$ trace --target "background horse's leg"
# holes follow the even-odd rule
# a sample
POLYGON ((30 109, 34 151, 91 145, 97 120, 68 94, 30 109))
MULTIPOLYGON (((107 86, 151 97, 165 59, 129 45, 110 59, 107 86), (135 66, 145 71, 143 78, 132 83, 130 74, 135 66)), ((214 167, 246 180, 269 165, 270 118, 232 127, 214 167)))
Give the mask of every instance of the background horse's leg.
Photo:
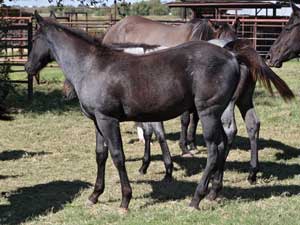
POLYGON ((96 127, 96 152, 97 172, 97 176, 95 184, 93 193, 90 195, 88 204, 95 204, 98 200, 99 196, 104 192, 105 184, 105 166, 108 155, 108 147, 105 145, 103 136, 100 133, 96 127))
POLYGON ((165 136, 163 122, 155 122, 151 123, 152 126, 155 134, 159 142, 162 152, 163 159, 165 166, 166 170, 166 174, 165 175, 164 180, 169 181, 173 180, 172 179, 172 177, 173 165, 172 160, 168 146, 165 136))
POLYGON ((122 198, 120 207, 126 210, 128 209, 128 206, 132 196, 132 190, 129 181, 125 165, 125 156, 123 150, 121 135, 120 130, 119 121, 113 118, 105 116, 99 113, 95 115, 97 120, 97 124, 100 130, 104 137, 105 141, 108 145, 109 150, 115 166, 118 170, 119 175, 121 184, 122 198))
POLYGON ((190 121, 191 121, 188 132, 187 137, 187 143, 189 144, 191 152, 193 150, 197 150, 196 141, 196 132, 199 119, 199 117, 197 111, 195 110, 194 112, 190 114, 190 121))
MULTIPOLYGON (((237 128, 234 113, 235 102, 231 101, 223 113, 221 118, 222 124, 228 140, 228 150, 232 147, 232 144, 237 133, 237 128)), ((225 160, 230 152, 228 151, 227 151, 225 156, 225 160)))
POLYGON ((180 136, 179 145, 182 151, 182 155, 185 156, 192 156, 187 147, 187 134, 188 126, 190 122, 190 114, 188 110, 181 115, 181 131, 180 136))
POLYGON ((207 115, 199 115, 200 117, 203 129, 203 135, 208 149, 208 153, 206 166, 202 176, 194 194, 193 198, 190 204, 190 206, 195 208, 199 208, 199 203, 205 196, 207 194, 209 182, 212 176, 218 168, 217 164, 222 160, 219 157, 219 152, 224 152, 224 149, 223 149, 226 143, 226 140, 224 140, 223 129, 221 119, 215 115, 211 114, 207 115))
POLYGON ((247 131, 250 142, 251 150, 250 173, 249 171, 248 181, 253 185, 256 181, 257 177, 257 173, 259 170, 258 148, 258 143, 260 126, 260 122, 258 117, 256 114, 253 103, 251 97, 247 103, 245 102, 238 104, 237 105, 239 109, 246 124, 247 131))
POLYGON ((151 158, 150 147, 151 139, 153 132, 153 130, 150 124, 151 123, 140 123, 141 127, 143 131, 143 136, 145 141, 144 154, 144 155, 141 168, 140 167, 139 171, 141 174, 146 174, 150 163, 151 158))
POLYGON ((252 184, 256 183, 257 176, 256 178, 257 173, 259 170, 258 147, 258 142, 260 126, 260 122, 258 116, 257 116, 254 108, 253 99, 253 95, 255 88, 256 82, 251 79, 249 79, 246 84, 248 85, 244 88, 243 94, 240 97, 237 102, 237 105, 245 122, 248 135, 250 141, 251 151, 250 172, 249 171, 248 181, 252 184))

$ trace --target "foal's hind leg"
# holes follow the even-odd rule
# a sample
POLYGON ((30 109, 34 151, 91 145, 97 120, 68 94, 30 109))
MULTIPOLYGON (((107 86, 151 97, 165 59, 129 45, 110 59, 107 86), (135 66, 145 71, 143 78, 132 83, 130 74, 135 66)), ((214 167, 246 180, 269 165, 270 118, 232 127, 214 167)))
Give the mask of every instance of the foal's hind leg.
POLYGON ((221 119, 214 115, 211 114, 207 115, 201 115, 200 117, 202 124, 203 130, 203 134, 208 150, 207 163, 205 169, 198 185, 194 194, 194 196, 190 204, 191 207, 199 208, 199 203, 205 196, 207 194, 209 182, 212 176, 219 168, 218 163, 222 160, 223 162, 222 156, 220 159, 220 154, 224 156, 224 147, 226 144, 226 137, 224 134, 223 128, 221 123, 221 119))
POLYGON ((190 147, 190 150, 195 150, 197 149, 196 144, 196 132, 199 119, 199 117, 197 111, 194 111, 194 112, 190 114, 191 120, 191 121, 188 132, 187 137, 187 141, 190 147))
POLYGON ((163 159, 165 166, 166 170, 166 174, 165 175, 164 180, 168 181, 172 180, 172 177, 173 165, 170 153, 166 139, 164 129, 163 122, 154 122, 152 123, 151 123, 154 132, 159 142, 162 152, 163 159))
POLYGON ((190 115, 189 111, 187 111, 183 113, 180 118, 181 118, 181 131, 180 136, 179 145, 182 151, 182 155, 185 156, 191 156, 191 153, 189 151, 187 145, 188 147, 187 138, 187 134, 188 126, 190 122, 190 115))
POLYGON ((250 170, 248 178, 248 181, 253 185, 256 181, 257 177, 257 173, 259 170, 258 148, 258 142, 260 126, 260 122, 258 117, 256 114, 253 103, 252 99, 252 95, 250 96, 245 96, 248 98, 244 98, 240 103, 239 101, 237 105, 246 124, 247 132, 249 137, 251 149, 251 153, 250 170))
POLYGON ((98 201, 98 197, 104 192, 105 182, 105 166, 108 155, 108 147, 105 145, 103 136, 102 136, 98 130, 97 128, 96 131, 96 152, 97 172, 97 176, 95 184, 93 193, 90 195, 88 204, 94 204, 98 201))
POLYGON ((96 114, 97 124, 105 140, 108 145, 109 150, 115 166, 117 169, 119 174, 121 186, 122 195, 122 199, 120 207, 123 209, 127 210, 130 201, 132 196, 132 190, 129 181, 125 165, 125 156, 123 150, 122 142, 119 124, 119 121, 113 118, 104 115, 99 113, 100 114, 96 114))
POLYGON ((141 126, 143 130, 143 134, 145 142, 144 151, 144 155, 141 168, 140 167, 139 171, 141 174, 146 174, 150 163, 151 158, 150 151, 151 137, 153 133, 153 129, 150 123, 141 123, 141 126))

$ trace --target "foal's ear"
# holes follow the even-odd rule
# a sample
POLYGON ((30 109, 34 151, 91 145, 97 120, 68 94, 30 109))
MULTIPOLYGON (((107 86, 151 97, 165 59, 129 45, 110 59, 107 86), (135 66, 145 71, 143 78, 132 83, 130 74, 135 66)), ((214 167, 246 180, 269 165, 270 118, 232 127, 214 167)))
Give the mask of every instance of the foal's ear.
POLYGON ((38 24, 40 25, 44 22, 44 18, 40 16, 36 10, 35 9, 34 15, 36 19, 38 24))
POLYGON ((296 4, 291 0, 290 1, 291 7, 293 11, 293 14, 297 16, 298 17, 300 17, 300 8, 298 8, 296 4))
POLYGON ((232 25, 233 29, 237 32, 239 28, 241 23, 239 17, 236 17, 236 18, 232 25))

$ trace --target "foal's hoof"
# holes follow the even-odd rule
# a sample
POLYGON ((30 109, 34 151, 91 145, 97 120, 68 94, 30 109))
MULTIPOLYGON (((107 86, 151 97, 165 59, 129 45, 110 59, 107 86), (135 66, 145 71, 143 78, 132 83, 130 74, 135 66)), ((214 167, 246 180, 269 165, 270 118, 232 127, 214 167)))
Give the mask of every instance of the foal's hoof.
POLYGON ((173 180, 172 176, 170 175, 166 175, 163 179, 162 181, 168 183, 172 182, 173 180))
POLYGON ((189 149, 192 150, 197 150, 196 144, 194 143, 190 143, 189 145, 189 149))
POLYGON ((196 204, 192 202, 189 204, 190 209, 195 210, 200 210, 199 205, 200 204, 196 204))
POLYGON ((88 198, 85 204, 86 207, 91 207, 97 203, 98 202, 94 202, 89 199, 88 198))
POLYGON ((183 152, 181 156, 184 158, 191 158, 195 156, 189 151, 185 152, 183 152))
POLYGON ((147 172, 145 169, 141 168, 140 167, 139 172, 141 175, 145 175, 147 172))
POLYGON ((206 198, 211 201, 213 201, 217 198, 218 194, 217 195, 216 191, 211 190, 207 196, 206 198))
POLYGON ((255 185, 257 180, 256 177, 254 177, 250 175, 249 174, 247 181, 248 179, 248 181, 251 185, 255 185))
POLYGON ((128 214, 129 210, 128 208, 124 208, 120 207, 118 211, 120 215, 124 215, 128 214))

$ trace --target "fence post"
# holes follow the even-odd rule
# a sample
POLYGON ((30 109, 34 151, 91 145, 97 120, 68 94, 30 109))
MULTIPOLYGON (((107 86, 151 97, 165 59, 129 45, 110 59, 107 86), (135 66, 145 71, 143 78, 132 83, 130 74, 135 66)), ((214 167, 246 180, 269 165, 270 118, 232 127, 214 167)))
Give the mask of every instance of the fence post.
MULTIPOLYGON (((31 52, 32 46, 32 31, 33 33, 32 26, 32 22, 31 20, 28 24, 28 46, 27 44, 28 48, 28 58, 30 53, 31 52)), ((33 76, 29 75, 28 76, 28 99, 31 100, 32 100, 33 94, 33 76)))

